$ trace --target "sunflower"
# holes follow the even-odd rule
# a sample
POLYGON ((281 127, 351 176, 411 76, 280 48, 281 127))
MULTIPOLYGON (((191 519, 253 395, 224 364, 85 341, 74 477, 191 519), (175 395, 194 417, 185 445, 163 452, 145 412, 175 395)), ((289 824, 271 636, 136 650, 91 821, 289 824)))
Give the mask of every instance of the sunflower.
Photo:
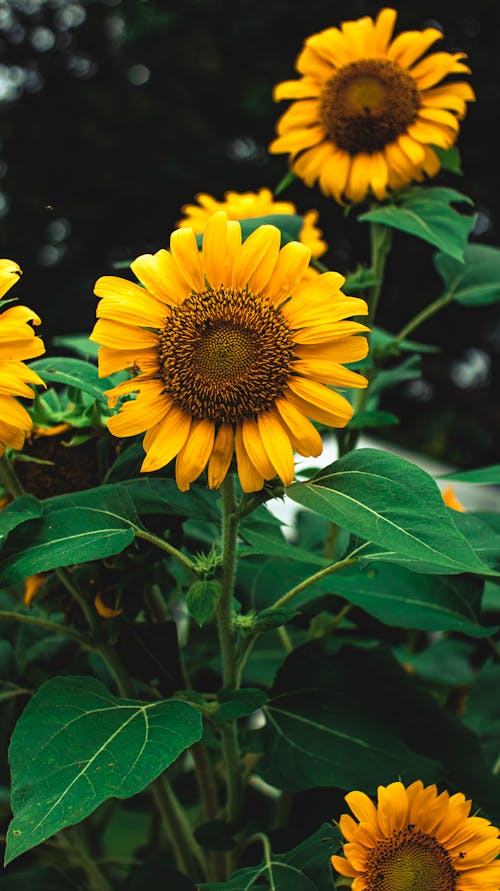
MULTIPOLYGON (((217 211, 224 210, 230 220, 241 220, 271 215, 297 215, 297 208, 292 202, 274 201, 272 193, 268 188, 262 188, 257 192, 250 192, 240 193, 233 191, 225 192, 223 201, 219 201, 208 194, 200 193, 195 196, 197 204, 187 204, 182 207, 183 218, 176 224, 180 227, 191 226, 197 235, 203 233, 210 216, 217 211)), ((318 258, 326 252, 328 246, 322 237, 322 232, 317 225, 319 215, 316 210, 310 210, 303 214, 303 226, 300 233, 300 241, 310 248, 312 258, 318 258)))
POLYGON ((375 20, 369 17, 343 22, 339 28, 332 27, 310 36, 295 63, 301 79, 281 82, 274 89, 274 100, 295 99, 277 123, 278 136, 268 148, 271 153, 290 153, 293 171, 310 187, 318 180, 323 193, 334 197, 338 203, 363 201, 369 192, 381 200, 386 198, 388 189, 398 189, 414 180, 422 181, 425 175, 434 176, 440 168, 440 160, 434 148, 449 149, 455 143, 467 103, 475 98, 472 88, 463 80, 447 77, 471 72, 463 62, 465 54, 440 51, 424 54, 443 35, 435 28, 404 32, 392 40, 397 11, 384 7, 375 20))
POLYGON ((340 819, 340 828, 347 841, 343 848, 344 857, 334 855, 331 859, 336 872, 353 879, 352 891, 497 891, 500 887, 500 861, 495 859, 500 852, 499 830, 483 817, 470 816, 471 802, 461 793, 450 795, 446 790, 438 794, 435 784, 425 788, 419 779, 406 788, 400 781, 379 787, 377 807, 362 791, 352 791, 345 798, 358 822, 346 813, 340 819))
MULTIPOLYGON (((44 381, 21 360, 37 357, 45 352, 43 341, 36 336, 30 324, 40 325, 40 318, 26 306, 18 305, 5 309, 0 317, 0 457, 4 454, 7 447, 18 450, 23 447, 26 433, 32 428, 32 422, 28 413, 15 397, 24 397, 33 398, 34 393, 29 384, 38 384, 45 386, 44 381)), ((21 274, 21 270, 17 263, 6 259, 0 259, 0 299, 15 283, 21 274)))
POLYGON ((102 377, 126 368, 134 370, 136 375, 107 392, 111 406, 132 392, 137 398, 123 402, 118 413, 107 421, 111 433, 119 438, 145 432, 142 471, 157 471, 176 457, 176 485, 184 492, 208 465, 208 485, 216 489, 225 478, 235 451, 238 474, 244 492, 257 491, 277 475, 288 486, 294 477, 293 449, 304 456, 318 456, 322 450, 321 435, 308 418, 332 427, 344 427, 354 413, 348 399, 330 387, 366 387, 366 378, 342 365, 367 356, 367 338, 355 335, 369 329, 347 317, 367 314, 365 300, 345 296, 340 289, 345 279, 336 272, 325 272, 309 282, 303 280, 311 252, 304 244, 292 241, 280 249, 280 231, 272 225, 259 226, 242 244, 241 225, 219 210, 208 220, 200 252, 193 228, 183 227, 171 233, 170 249, 140 257, 130 267, 142 286, 115 276, 105 276, 96 281, 95 292, 100 299, 91 339, 100 344, 99 372, 102 377))

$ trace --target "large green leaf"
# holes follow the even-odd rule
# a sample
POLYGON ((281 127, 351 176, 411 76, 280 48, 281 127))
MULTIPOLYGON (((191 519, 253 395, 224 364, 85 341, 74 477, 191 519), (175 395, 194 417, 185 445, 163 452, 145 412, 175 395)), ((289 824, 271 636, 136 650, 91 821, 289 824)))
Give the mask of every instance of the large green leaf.
POLYGON ((62 829, 83 819, 110 797, 126 798, 138 793, 178 758, 185 749, 202 737, 202 721, 199 712, 185 701, 144 702, 115 698, 100 682, 90 677, 61 677, 51 679, 41 686, 20 717, 13 734, 9 751, 12 780, 12 808, 14 816, 8 830, 5 864, 62 829))
POLYGON ((430 243, 444 253, 462 262, 468 237, 473 228, 476 218, 475 214, 464 215, 458 212, 451 205, 455 203, 472 204, 471 199, 453 189, 433 186, 426 188, 416 187, 399 198, 397 203, 384 205, 364 213, 358 218, 362 221, 375 222, 400 230, 430 243))
POLYGON ((479 559, 466 539, 459 532, 443 502, 438 486, 429 474, 413 463, 384 451, 369 448, 355 450, 320 472, 308 482, 292 484, 286 491, 290 498, 367 541, 380 547, 371 549, 371 559, 378 557, 385 561, 400 563, 420 572, 443 573, 475 572, 481 574, 497 574, 479 559))
POLYGON ((10 533, 0 553, 0 584, 13 583, 37 572, 111 556, 124 550, 134 540, 135 530, 139 524, 133 505, 121 486, 109 486, 86 490, 70 495, 57 496, 44 503, 42 516, 18 527, 10 533))
POLYGON ((500 682, 500 666, 489 661, 481 668, 468 692, 464 719, 466 724, 477 734, 481 741, 484 756, 491 769, 498 775, 500 768, 500 704, 498 694, 500 682))
POLYGON ((332 769, 342 778, 341 788, 362 789, 370 794, 377 786, 400 776, 404 782, 420 778, 426 783, 432 777, 449 789, 460 790, 495 823, 500 818, 500 778, 492 776, 484 760, 477 736, 438 702, 417 679, 401 667, 385 647, 343 646, 331 654, 325 646, 315 642, 295 649, 278 673, 272 692, 270 707, 275 703, 301 706, 288 720, 287 735, 283 735, 284 717, 279 719, 280 733, 269 726, 263 731, 269 734, 262 770, 265 780, 285 788, 296 788, 299 780, 314 779, 331 784, 328 764, 338 758, 332 769), (373 752, 366 763, 362 742, 370 745, 382 736, 394 743, 387 757, 384 745, 378 764, 373 752), (357 734, 351 747, 340 735, 345 728, 351 734, 358 722, 367 729, 371 723, 375 733, 365 739, 357 734), (305 693, 307 687, 316 689, 317 714, 314 718, 305 693), (400 772, 394 762, 406 745, 409 751, 400 772), (331 722, 331 732, 326 733, 320 746, 324 725, 331 722), (305 715, 313 724, 307 725, 300 720, 305 715), (321 712, 321 701, 324 705, 325 719, 321 712), (303 693, 295 692, 299 683, 303 693))
POLYGON ((30 363, 30 367, 40 375, 46 382, 57 383, 65 386, 82 390, 107 405, 108 401, 103 392, 113 384, 107 379, 100 379, 95 364, 80 359, 68 357, 53 357, 40 359, 30 363))
POLYGON ((492 246, 479 244, 468 244, 464 251, 463 262, 459 262, 444 253, 439 253, 434 256, 434 264, 445 285, 445 293, 449 294, 456 302, 466 306, 476 306, 493 304, 500 300, 500 249, 492 246))
POLYGON ((301 690, 276 696, 264 708, 266 719, 266 756, 261 768, 264 778, 274 785, 287 791, 297 791, 319 786, 347 789, 375 787, 377 783, 388 782, 396 776, 405 777, 416 776, 434 779, 437 765, 432 761, 409 750, 402 740, 387 732, 382 723, 365 716, 359 702, 347 702, 344 697, 317 687, 306 688, 301 690))
POLYGON ((252 867, 239 870, 228 880, 223 882, 205 883, 198 885, 199 891, 249 891, 258 887, 259 891, 292 891, 318 891, 318 886, 311 881, 302 871, 293 866, 288 865, 274 858, 268 864, 264 864, 258 867, 252 867))

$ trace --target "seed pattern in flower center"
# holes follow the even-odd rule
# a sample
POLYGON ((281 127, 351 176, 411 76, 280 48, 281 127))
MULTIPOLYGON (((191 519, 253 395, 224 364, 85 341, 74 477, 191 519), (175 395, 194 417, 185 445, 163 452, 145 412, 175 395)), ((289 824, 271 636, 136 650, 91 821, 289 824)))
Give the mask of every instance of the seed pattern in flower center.
POLYGON ((266 299, 245 289, 221 288, 193 293, 172 310, 159 335, 160 371, 167 393, 179 407, 194 418, 226 423, 237 423, 270 409, 276 397, 282 394, 292 370, 294 346, 290 330, 281 311, 269 305, 266 299))
POLYGON ((379 841, 369 856, 365 875, 367 891, 456 891, 457 875, 447 851, 434 837, 424 832, 409 823, 404 829, 394 833, 390 838, 379 841))
POLYGON ((415 119, 420 105, 419 91, 412 77, 397 64, 385 59, 363 59, 342 67, 326 85, 321 98, 320 118, 329 135, 339 148, 353 155, 364 152, 372 153, 383 149, 405 132, 415 119))

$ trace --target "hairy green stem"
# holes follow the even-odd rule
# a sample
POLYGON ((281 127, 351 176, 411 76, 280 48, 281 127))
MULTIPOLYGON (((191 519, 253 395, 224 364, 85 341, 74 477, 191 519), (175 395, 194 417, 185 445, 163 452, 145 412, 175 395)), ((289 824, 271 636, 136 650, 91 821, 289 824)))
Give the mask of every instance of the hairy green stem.
POLYGON ((271 609, 276 609, 287 604, 299 594, 308 587, 339 570, 356 562, 357 557, 348 557, 322 569, 307 578, 287 592, 272 605, 271 609))
POLYGON ((186 555, 165 540, 149 532, 138 527, 133 526, 136 537, 147 541, 160 549, 165 551, 176 558, 186 569, 198 574, 197 568, 194 562, 189 559, 186 555))

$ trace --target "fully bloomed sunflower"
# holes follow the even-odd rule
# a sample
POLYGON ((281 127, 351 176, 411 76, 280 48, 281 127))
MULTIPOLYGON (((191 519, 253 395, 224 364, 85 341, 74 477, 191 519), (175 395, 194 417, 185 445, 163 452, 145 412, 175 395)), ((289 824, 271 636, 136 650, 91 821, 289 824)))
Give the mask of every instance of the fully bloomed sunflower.
POLYGON ((346 800, 357 821, 347 814, 340 816, 340 828, 347 841, 343 848, 344 857, 334 855, 331 859, 335 870, 343 876, 351 878, 353 891, 497 891, 500 887, 500 861, 495 859, 500 852, 499 830, 483 817, 470 816, 471 802, 461 793, 450 795, 446 790, 438 794, 435 784, 427 787, 419 780, 406 787, 399 781, 378 788, 377 806, 361 791, 353 791, 346 796, 346 800))
POLYGON ((176 479, 180 490, 186 490, 208 465, 208 485, 216 489, 226 477, 234 452, 243 491, 258 491, 277 474, 287 486, 294 477, 294 450, 305 456, 318 456, 322 450, 321 435, 308 418, 333 427, 344 427, 354 413, 348 400, 331 387, 366 387, 366 378, 342 365, 364 358, 368 349, 366 337, 356 336, 367 327, 347 317, 367 314, 366 302, 341 293, 344 278, 336 272, 325 272, 309 282, 302 281, 310 259, 310 249, 295 241, 280 248, 280 232, 275 226, 261 225, 242 243, 241 226, 220 210, 208 220, 200 252, 193 229, 185 226, 171 233, 170 249, 137 258, 130 267, 144 287, 118 277, 104 276, 97 281, 94 292, 101 298, 91 339, 99 343, 99 372, 103 377, 123 368, 135 371, 135 376, 108 391, 111 404, 134 392, 136 397, 121 404, 119 412, 107 421, 111 433, 120 438, 145 432, 143 471, 159 470, 176 456, 176 479))
MULTIPOLYGON (((40 325, 40 318, 26 306, 16 305, 7 307, 0 315, 0 457, 4 454, 7 447, 18 450, 23 447, 26 434, 32 427, 32 421, 26 409, 17 401, 16 397, 24 397, 33 398, 34 394, 30 384, 45 385, 41 378, 22 361, 39 356, 45 352, 44 344, 40 337, 36 336, 30 323, 40 325)), ((16 262, 6 259, 0 259, 0 299, 18 280, 22 271, 16 262)))
MULTIPOLYGON (((249 192, 239 193, 235 191, 226 191, 222 202, 208 194, 200 193, 195 196, 198 204, 187 204, 182 207, 183 217, 178 223, 179 227, 191 226, 197 235, 203 233, 207 223, 214 212, 224 210, 230 220, 241 220, 271 215, 297 215, 297 209, 293 202, 274 201, 272 192, 266 188, 262 188, 257 192, 249 192)), ((317 224, 319 216, 317 210, 311 210, 302 215, 304 223, 299 236, 301 242, 310 248, 312 258, 318 258, 326 252, 328 246, 322 237, 322 233, 317 224)))
POLYGON ((421 181, 425 175, 434 176, 440 168, 440 160, 434 148, 449 149, 455 142, 467 103, 475 98, 470 84, 455 77, 471 71, 463 62, 465 53, 426 52, 443 35, 435 28, 404 32, 392 39, 397 13, 392 8, 383 8, 375 20, 366 17, 324 30, 309 37, 296 61, 296 68, 302 78, 279 83, 274 90, 274 100, 294 100, 277 124, 278 137, 269 146, 270 153, 290 153, 293 171, 311 187, 317 180, 322 191, 342 204, 345 198, 360 203, 370 192, 382 201, 389 189, 398 189, 412 181, 421 181))

